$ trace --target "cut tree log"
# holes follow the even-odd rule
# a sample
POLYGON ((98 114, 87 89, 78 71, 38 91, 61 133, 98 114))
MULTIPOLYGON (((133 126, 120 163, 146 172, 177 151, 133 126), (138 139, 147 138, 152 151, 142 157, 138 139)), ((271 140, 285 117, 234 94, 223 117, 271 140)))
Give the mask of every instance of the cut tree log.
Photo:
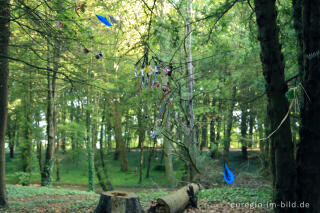
POLYGON ((149 213, 178 213, 183 212, 183 211, 189 204, 194 205, 195 199, 195 197, 199 190, 199 185, 193 183, 186 186, 185 186, 176 191, 173 192, 168 195, 164 196, 153 201, 152 201, 151 205, 147 211, 149 213), (192 196, 189 196, 188 189, 189 191, 192 186, 193 190, 192 196))
POLYGON ((109 191, 107 192, 102 192, 101 194, 99 203, 96 209, 95 208, 95 213, 143 213, 144 211, 141 205, 140 204, 139 199, 137 195, 133 193, 117 191, 109 191))

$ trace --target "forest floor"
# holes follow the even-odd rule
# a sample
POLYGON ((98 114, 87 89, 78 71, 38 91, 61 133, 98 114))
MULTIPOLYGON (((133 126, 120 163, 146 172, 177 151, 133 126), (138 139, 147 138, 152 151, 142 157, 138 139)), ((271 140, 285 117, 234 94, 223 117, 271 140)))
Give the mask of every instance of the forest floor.
MULTIPOLYGON (((68 213, 72 212, 77 213, 86 213, 93 212, 99 201, 99 194, 92 192, 68 189, 60 189, 43 187, 29 186, 22 186, 8 185, 7 188, 9 200, 9 208, 5 209, 0 209, 0 212, 7 213, 68 213)), ((223 213, 230 212, 240 213, 255 212, 261 213, 271 211, 265 208, 257 208, 257 204, 270 202, 271 198, 271 190, 267 189, 238 188, 222 187, 224 188, 206 189, 200 191, 198 197, 198 209, 188 208, 184 213, 199 212, 219 212, 223 213)), ((138 193, 141 204, 144 208, 148 207, 150 201, 158 197, 165 195, 170 192, 160 189, 150 189, 138 193)))
MULTIPOLYGON (((163 153, 161 150, 155 151, 151 161, 150 172, 150 177, 146 178, 148 160, 150 152, 145 150, 144 154, 143 181, 139 185, 139 175, 138 173, 140 152, 128 152, 129 171, 125 172, 120 171, 120 162, 113 159, 114 153, 109 153, 105 155, 106 163, 108 169, 110 182, 116 187, 133 188, 150 188, 165 187, 166 182, 165 177, 163 153)), ((54 166, 53 185, 62 188, 71 188, 83 190, 87 190, 88 176, 88 163, 86 153, 80 151, 76 153, 69 152, 58 156, 60 161, 60 180, 57 182, 56 169, 54 166)), ((241 161, 241 151, 235 150, 230 150, 229 168, 236 173, 244 172, 256 175, 259 161, 257 156, 259 152, 253 150, 248 152, 249 157, 249 161, 241 161)), ((21 184, 27 177, 21 171, 21 154, 17 153, 14 158, 10 158, 8 153, 6 156, 6 181, 10 184, 21 184)), ((181 180, 184 174, 184 165, 181 160, 174 157, 173 161, 174 173, 176 180, 181 180)), ((30 184, 40 184, 40 176, 38 160, 34 155, 33 164, 33 168, 30 179, 30 184)), ((101 190, 98 184, 96 186, 96 192, 100 192, 101 190)), ((216 168, 216 171, 222 172, 222 168, 216 168)), ((94 182, 98 183, 96 176, 94 182)))
MULTIPOLYGON (((27 187, 19 186, 19 182, 23 176, 19 172, 19 153, 11 160, 7 155, 7 183, 12 184, 7 186, 10 208, 5 210, 3 208, 0 212, 6 212, 10 213, 19 212, 49 212, 53 213, 62 212, 69 213, 92 212, 98 204, 99 198, 99 193, 102 191, 98 184, 95 187, 95 192, 87 192, 87 162, 85 157, 85 153, 79 153, 75 155, 68 153, 60 160, 60 165, 61 181, 54 181, 52 188, 39 187, 40 177, 37 166, 31 176, 31 184, 27 187)), ((222 184, 214 184, 199 192, 198 205, 199 209, 189 209, 185 212, 268 212, 267 208, 254 208, 260 204, 265 204, 271 201, 271 185, 270 180, 261 177, 258 173, 258 152, 254 151, 249 151, 249 160, 245 162, 241 161, 241 152, 237 150, 231 150, 230 155, 229 166, 236 175, 236 181, 232 186, 228 186, 223 182, 222 173, 220 168, 213 168, 222 184)), ((145 207, 155 198, 170 193, 171 189, 165 188, 164 170, 155 169, 164 164, 161 159, 161 150, 155 152, 151 163, 150 178, 145 178, 146 170, 146 166, 143 170, 143 184, 138 184, 138 174, 133 171, 140 156, 138 152, 129 152, 128 154, 130 171, 126 172, 121 172, 119 168, 118 161, 114 161, 112 153, 106 156, 107 162, 113 162, 108 167, 110 174, 110 179, 116 190, 138 193, 141 204, 145 207)), ((179 159, 174 159, 175 176, 177 180, 181 180, 184 168, 179 159)), ((146 160, 149 153, 145 152, 146 160)), ((37 165, 36 158, 33 165, 37 165)), ((184 185, 181 181, 180 185, 184 185)))

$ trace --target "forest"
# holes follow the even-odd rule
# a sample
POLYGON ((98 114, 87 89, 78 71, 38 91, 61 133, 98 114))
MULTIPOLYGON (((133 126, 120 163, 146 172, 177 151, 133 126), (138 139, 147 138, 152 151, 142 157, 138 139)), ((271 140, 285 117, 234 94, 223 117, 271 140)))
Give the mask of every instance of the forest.
POLYGON ((116 213, 165 212, 233 212, 320 213, 320 205, 320 85, 320 0, 129 0, 125 1, 113 0, 0 0, 0 212, 112 212, 116 213))

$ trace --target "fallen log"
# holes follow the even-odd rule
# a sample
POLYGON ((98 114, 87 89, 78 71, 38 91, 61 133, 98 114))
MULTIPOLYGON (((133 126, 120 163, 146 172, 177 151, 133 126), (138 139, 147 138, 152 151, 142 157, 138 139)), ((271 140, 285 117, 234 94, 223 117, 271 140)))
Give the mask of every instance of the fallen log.
POLYGON ((133 193, 117 191, 110 191, 106 192, 102 192, 101 194, 99 203, 96 209, 95 208, 95 213, 144 213, 143 209, 140 204, 139 199, 137 195, 133 193))
POLYGON ((195 184, 190 184, 188 185, 183 187, 178 190, 173 192, 168 195, 164 196, 153 201, 152 202, 150 206, 147 210, 148 213, 178 213, 183 212, 183 211, 190 203, 194 208, 196 204, 195 197, 199 190, 199 185, 195 184))

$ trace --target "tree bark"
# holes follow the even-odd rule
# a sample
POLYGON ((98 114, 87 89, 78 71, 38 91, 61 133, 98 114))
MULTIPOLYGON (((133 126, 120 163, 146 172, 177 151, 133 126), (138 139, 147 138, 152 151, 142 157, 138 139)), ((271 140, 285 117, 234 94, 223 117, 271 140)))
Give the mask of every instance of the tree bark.
POLYGON ((320 24, 319 20, 320 16, 320 1, 302 0, 303 39, 304 53, 305 58, 304 63, 303 92, 303 103, 301 111, 301 125, 300 134, 301 140, 298 148, 297 159, 297 167, 298 187, 297 191, 298 195, 298 201, 310 203, 310 208, 299 209, 301 210, 298 212, 309 212, 313 213, 320 212, 320 169, 319 164, 320 154, 320 148, 319 144, 320 138, 320 129, 319 124, 320 118, 320 114, 319 110, 320 106, 320 59, 319 55, 320 47, 320 24), (317 56, 310 57, 313 52, 317 56))
MULTIPOLYGON (((31 117, 32 117, 32 86, 31 74, 31 70, 29 70, 29 79, 26 78, 25 86, 26 90, 26 94, 23 98, 23 102, 22 104, 24 109, 23 110, 23 140, 21 146, 20 144, 21 152, 21 159, 22 171, 29 174, 31 178, 32 160, 32 124, 33 122, 31 117)), ((30 181, 28 181, 21 183, 24 185, 28 185, 30 181)))
POLYGON ((249 148, 252 148, 254 139, 253 136, 254 123, 255 119, 255 115, 253 111, 252 107, 250 108, 249 119, 249 133, 248 131, 249 135, 248 133, 249 138, 248 145, 249 148))
POLYGON ((121 113, 119 109, 119 105, 118 101, 115 101, 111 104, 113 104, 113 113, 114 125, 116 144, 117 142, 119 150, 120 158, 121 170, 124 171, 128 171, 128 160, 127 156, 125 143, 124 143, 122 135, 121 120, 121 113))
MULTIPOLYGON (((163 141, 164 145, 164 152, 165 170, 167 183, 168 187, 174 187, 175 185, 175 178, 173 169, 172 156, 172 145, 168 138, 164 137, 163 141)), ((165 124, 165 128, 166 128, 168 132, 170 132, 172 128, 171 126, 170 117, 170 112, 168 108, 167 110, 167 115, 165 124)))
POLYGON ((241 122, 240 126, 241 134, 241 141, 242 159, 244 160, 248 160, 247 145, 247 120, 248 114, 247 109, 243 104, 240 106, 241 110, 241 122))
POLYGON ((100 200, 98 205, 94 212, 97 213, 113 213, 111 212, 120 213, 142 213, 144 212, 141 205, 140 204, 139 199, 137 195, 133 193, 116 191, 112 191, 108 192, 105 192, 101 193, 100 200))
POLYGON ((186 43, 186 55, 187 67, 186 71, 188 95, 187 114, 187 131, 185 131, 185 143, 191 158, 190 161, 193 161, 193 163, 189 165, 189 180, 191 181, 197 172, 195 167, 197 167, 196 157, 197 149, 197 145, 194 118, 193 100, 194 78, 192 60, 192 29, 191 25, 192 19, 192 0, 187 0, 186 17, 185 33, 186 43))
POLYGON ((155 213, 159 212, 166 213, 172 213, 183 212, 186 207, 190 204, 190 198, 187 191, 187 189, 188 191, 190 186, 192 187, 194 192, 195 197, 199 190, 199 186, 196 184, 192 183, 179 189, 179 190, 173 192, 168 195, 158 198, 154 201, 151 203, 150 208, 146 211, 149 213, 155 213))
MULTIPOLYGON (((287 86, 285 81, 283 56, 281 52, 281 46, 279 42, 279 28, 276 21, 277 17, 277 13, 275 5, 275 0, 255 0, 256 20, 257 20, 258 30, 261 49, 261 60, 263 68, 263 72, 266 82, 266 89, 268 100, 268 114, 271 124, 271 131, 276 130, 288 112, 289 108, 289 103, 285 96, 287 90, 287 86)), ((285 202, 289 201, 294 202, 296 199, 295 187, 296 189, 296 175, 295 164, 293 154, 293 148, 290 124, 290 118, 288 117, 277 131, 271 138, 272 148, 273 165, 274 190, 273 199, 275 203, 285 202)), ((293 212, 294 209, 277 207, 274 212, 293 212)))
MULTIPOLYGON (((48 82, 47 108, 47 134, 48 140, 46 154, 45 161, 41 175, 41 185, 43 186, 47 186, 51 185, 52 181, 52 172, 54 164, 54 152, 56 129, 55 131, 56 121, 56 106, 55 102, 56 90, 56 77, 58 69, 58 63, 54 63, 53 73, 49 72, 48 72, 47 76, 48 82)), ((48 68, 50 68, 50 56, 49 41, 48 44, 48 68)), ((54 58, 58 57, 58 55, 56 47, 54 47, 54 58)))
POLYGON ((6 192, 5 179, 5 138, 7 121, 8 105, 8 88, 9 68, 9 64, 7 56, 9 56, 9 42, 10 32, 9 28, 10 14, 10 9, 9 0, 0 0, 0 47, 1 45, 0 52, 0 111, 0 206, 5 207, 8 205, 6 192))

